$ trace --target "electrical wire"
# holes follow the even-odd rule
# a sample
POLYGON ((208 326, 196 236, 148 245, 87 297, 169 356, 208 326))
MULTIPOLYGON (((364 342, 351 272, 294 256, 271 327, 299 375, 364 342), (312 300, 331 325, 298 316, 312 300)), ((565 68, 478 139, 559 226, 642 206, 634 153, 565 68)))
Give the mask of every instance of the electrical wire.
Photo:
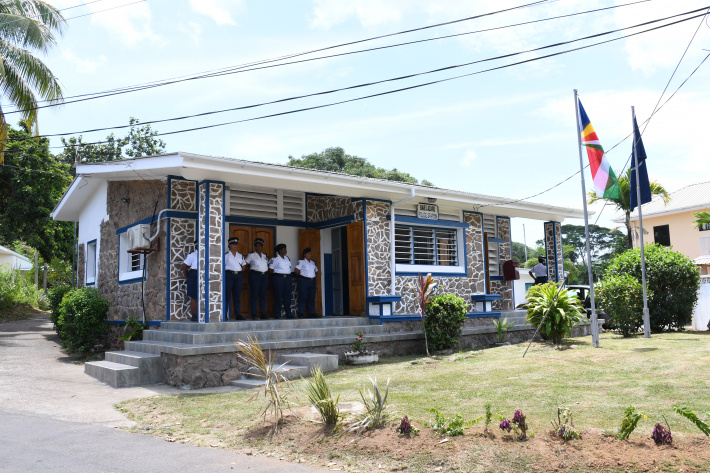
MULTIPOLYGON (((283 56, 279 58, 257 61, 251 63, 190 75, 180 76, 176 78, 157 81, 100 92, 84 94, 66 97, 67 99, 82 98, 79 100, 64 101, 60 104, 51 104, 47 106, 39 106, 35 108, 44 108, 50 106, 64 105, 117 95, 134 92, 195 80, 218 77, 252 71, 302 63, 307 62, 386 49, 444 39, 499 30, 570 17, 593 13, 606 10, 619 8, 647 2, 652 0, 639 0, 634 2, 569 14, 479 30, 400 43, 317 57, 259 67, 258 66, 296 57, 318 51, 335 48, 341 46, 335 46, 306 52, 283 56)), ((19 110, 10 111, 5 114, 20 112, 19 110)), ((37 103, 46 103, 50 101, 41 101, 37 103)))
MULTIPOLYGON (((368 87, 389 82, 394 82, 411 78, 464 67, 475 64, 503 59, 599 37, 622 31, 636 28, 695 13, 708 7, 671 16, 605 32, 527 50, 444 67, 417 73, 335 89, 243 106, 170 118, 146 121, 142 125, 149 125, 206 116, 233 111, 249 109, 312 97, 332 94, 338 92, 368 87)), ((600 42, 504 65, 469 73, 369 95, 346 100, 251 118, 156 134, 155 136, 162 136, 217 127, 246 122, 318 109, 414 89, 501 69, 536 61, 576 51, 611 42, 674 25, 684 22, 702 15, 696 15, 642 31, 600 42)), ((60 137, 80 134, 122 129, 130 127, 132 125, 116 125, 118 126, 104 127, 77 131, 39 135, 43 137, 60 137)), ((99 144, 104 142, 96 142, 87 144, 99 144)))
MULTIPOLYGON (((29 19, 35 19, 40 18, 44 15, 39 14, 33 16, 25 17, 10 21, 2 23, 0 23, 0 28, 10 24, 22 21, 29 19)), ((59 12, 68 10, 88 5, 99 2, 103 1, 105 0, 95 0, 88 2, 77 5, 56 10, 59 12)))

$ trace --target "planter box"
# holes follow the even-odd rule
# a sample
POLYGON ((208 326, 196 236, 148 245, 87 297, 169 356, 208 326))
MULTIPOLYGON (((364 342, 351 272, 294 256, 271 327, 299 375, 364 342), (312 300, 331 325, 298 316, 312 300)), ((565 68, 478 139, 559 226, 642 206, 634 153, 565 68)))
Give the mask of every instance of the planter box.
POLYGON ((344 354, 345 358, 345 363, 351 365, 372 364, 377 363, 379 358, 377 353, 362 353, 348 352, 344 354))

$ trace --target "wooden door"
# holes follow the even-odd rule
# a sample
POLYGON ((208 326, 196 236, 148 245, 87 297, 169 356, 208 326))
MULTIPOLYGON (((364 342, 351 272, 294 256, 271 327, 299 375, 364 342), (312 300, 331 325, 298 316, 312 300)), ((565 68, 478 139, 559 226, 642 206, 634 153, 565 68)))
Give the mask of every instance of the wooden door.
POLYGON ((316 264, 318 271, 316 274, 316 299, 315 303, 317 315, 323 315, 321 290, 322 284, 318 284, 322 279, 322 274, 323 268, 320 259, 320 230, 314 229, 299 229, 298 236, 298 259, 302 259, 303 249, 310 246, 312 253, 312 259, 316 264))
POLYGON ((347 224, 347 243, 349 302, 349 313, 352 315, 366 315, 366 278, 365 269, 366 265, 364 221, 360 221, 347 224))
MULTIPOLYGON (((230 225, 230 237, 239 237, 238 250, 245 258, 250 253, 254 251, 253 242, 256 238, 262 238, 264 241, 263 251, 267 258, 271 258, 274 246, 274 228, 269 228, 255 227, 235 225, 230 225)), ((246 318, 249 318, 251 314, 250 307, 250 288, 247 273, 243 273, 243 289, 240 297, 241 315, 246 318)), ((273 298, 271 285, 267 290, 266 306, 266 312, 268 316, 273 313, 273 298)), ((232 305, 232 300, 228 302, 232 305)))

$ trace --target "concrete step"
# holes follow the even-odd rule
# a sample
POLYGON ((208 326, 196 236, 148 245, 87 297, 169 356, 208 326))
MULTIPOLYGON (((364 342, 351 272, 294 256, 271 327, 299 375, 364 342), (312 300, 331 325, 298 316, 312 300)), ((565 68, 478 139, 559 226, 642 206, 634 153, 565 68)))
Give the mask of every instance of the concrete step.
POLYGON ((177 331, 202 332, 214 332, 242 330, 268 330, 291 329, 301 329, 317 327, 336 327, 370 325, 379 325, 378 321, 370 321, 367 317, 347 316, 328 316, 309 319, 290 319, 286 318, 276 319, 252 320, 202 323, 186 322, 175 322, 169 321, 161 323, 161 329, 177 331))
POLYGON ((95 362, 89 362, 85 363, 85 373, 115 388, 138 386, 140 383, 140 371, 137 367, 109 361, 99 361, 95 362))
POLYGON ((255 337, 262 343, 266 341, 288 339, 307 339, 312 338, 348 336, 354 339, 356 333, 364 332, 368 336, 383 333, 382 325, 335 326, 299 328, 265 329, 242 329, 241 324, 224 324, 232 327, 233 331, 206 332, 163 329, 144 331, 143 341, 149 341, 183 343, 196 345, 209 344, 233 343, 239 341, 246 341, 248 335, 255 337))
POLYGON ((245 389, 251 389, 258 388, 264 386, 265 382, 264 380, 255 379, 251 378, 242 378, 244 379, 239 379, 231 381, 230 385, 245 389))
POLYGON ((145 353, 133 351, 122 351, 118 352, 106 352, 105 357, 106 361, 114 362, 136 367, 140 369, 140 385, 145 386, 145 385, 160 384, 164 383, 164 378, 162 360, 161 356, 158 354, 145 353))
POLYGON ((313 369, 319 365, 323 373, 336 371, 338 367, 338 356, 334 355, 315 353, 297 353, 295 354, 281 354, 278 358, 279 362, 284 363, 288 363, 294 365, 299 365, 306 366, 309 373, 313 369))
MULTIPOLYGON (((298 379, 302 377, 310 377, 310 372, 308 366, 304 366, 276 363, 274 365, 276 373, 289 380, 298 379)), ((250 367, 247 371, 247 379, 263 379, 259 376, 262 376, 260 371, 254 367, 250 367)))

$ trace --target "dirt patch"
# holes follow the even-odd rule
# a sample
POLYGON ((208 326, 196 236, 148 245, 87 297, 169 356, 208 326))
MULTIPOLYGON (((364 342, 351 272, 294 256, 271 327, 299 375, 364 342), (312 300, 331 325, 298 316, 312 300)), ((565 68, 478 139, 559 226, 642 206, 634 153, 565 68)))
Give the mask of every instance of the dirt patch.
POLYGON ((49 316, 49 311, 42 311, 26 304, 18 304, 9 308, 0 310, 0 323, 19 321, 37 317, 44 318, 49 316))
POLYGON ((202 421, 206 433, 200 436, 181 434, 179 421, 170 416, 150 415, 150 425, 170 425, 169 432, 154 427, 147 429, 148 433, 174 441, 225 448, 252 455, 262 455, 299 463, 307 463, 337 471, 366 472, 395 471, 416 472, 585 472, 676 472, 697 473, 710 471, 710 443, 706 437, 697 435, 677 435, 672 446, 656 446, 652 439, 633 435, 630 441, 617 441, 613 436, 598 429, 582 431, 582 439, 563 442, 542 432, 525 441, 519 441, 495 428, 492 434, 484 435, 482 426, 476 425, 459 437, 439 436, 430 428, 419 424, 420 434, 403 436, 395 433, 395 426, 368 431, 359 436, 349 433, 338 437, 331 427, 318 424, 312 408, 297 408, 278 432, 273 432, 273 424, 261 423, 240 430, 224 425, 210 427, 208 419, 202 421))

